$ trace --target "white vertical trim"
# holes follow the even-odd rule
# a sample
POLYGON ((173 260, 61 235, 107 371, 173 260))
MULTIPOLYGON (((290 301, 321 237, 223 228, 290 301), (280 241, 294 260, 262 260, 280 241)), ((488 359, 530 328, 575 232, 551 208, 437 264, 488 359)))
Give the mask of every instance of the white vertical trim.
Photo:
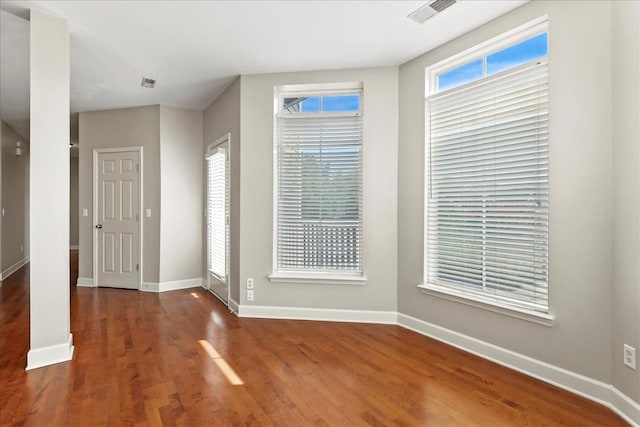
POLYGON ((212 274, 209 270, 209 234, 208 221, 209 213, 208 209, 209 181, 209 171, 207 159, 211 155, 216 148, 225 143, 228 145, 225 151, 226 194, 227 198, 226 202, 227 224, 225 250, 225 264, 226 275, 224 283, 217 276, 214 280, 219 280, 227 286, 227 301, 230 301, 230 294, 231 264, 230 260, 231 252, 230 248, 231 244, 230 240, 231 232, 230 210, 231 210, 231 190, 230 186, 231 172, 231 133, 227 132, 208 145, 205 155, 206 186, 205 191, 205 210, 206 214, 205 219, 206 240, 205 238, 206 254, 205 265, 207 289, 211 291, 211 286, 212 274))
POLYGON ((70 177, 69 142, 70 39, 68 23, 65 19, 32 9, 30 15, 29 41, 30 45, 30 158, 29 201, 30 249, 29 336, 30 348, 27 358, 29 368, 68 359, 71 355, 70 287, 69 252, 70 197, 69 190, 70 177))
POLYGON ((139 199, 138 208, 138 261, 139 268, 138 275, 138 289, 142 291, 143 275, 143 237, 143 206, 144 202, 143 191, 143 146, 133 146, 131 147, 103 148, 93 149, 93 220, 92 224, 93 242, 93 286, 97 288, 98 266, 98 233, 95 227, 97 223, 98 219, 98 155, 104 153, 133 152, 138 152, 138 176, 139 188, 138 195, 139 199))

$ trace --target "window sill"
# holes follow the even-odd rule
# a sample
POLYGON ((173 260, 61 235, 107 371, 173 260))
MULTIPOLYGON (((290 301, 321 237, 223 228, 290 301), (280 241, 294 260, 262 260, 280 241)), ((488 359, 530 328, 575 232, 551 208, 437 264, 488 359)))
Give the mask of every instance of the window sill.
POLYGON ((490 299, 482 299, 478 297, 472 297, 464 293, 455 291, 455 290, 438 286, 423 283, 418 285, 418 287, 422 293, 471 306, 483 309, 504 315, 550 327, 554 325, 555 317, 552 315, 525 309, 508 306, 494 301, 490 299))
POLYGON ((317 273, 313 274, 297 273, 288 273, 278 272, 267 276, 272 283, 292 283, 315 284, 342 285, 356 285, 358 286, 365 285, 367 281, 366 277, 362 275, 349 275, 329 274, 317 273))

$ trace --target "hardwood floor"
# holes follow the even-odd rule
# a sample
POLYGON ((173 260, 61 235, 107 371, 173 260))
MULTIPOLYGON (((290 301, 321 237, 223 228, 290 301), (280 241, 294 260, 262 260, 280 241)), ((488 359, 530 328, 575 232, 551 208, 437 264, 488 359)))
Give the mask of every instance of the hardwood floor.
MULTIPOLYGON (((29 322, 28 266, 1 283, 0 294, 0 425, 67 426, 109 425, 258 426, 272 425, 321 426, 518 426, 522 425, 619 426, 628 425, 607 408, 397 326, 237 318, 206 290, 194 289, 158 294, 109 289, 72 288, 71 315, 76 352, 73 361, 25 372, 29 322)), ((77 269, 77 253, 71 264, 77 269)))

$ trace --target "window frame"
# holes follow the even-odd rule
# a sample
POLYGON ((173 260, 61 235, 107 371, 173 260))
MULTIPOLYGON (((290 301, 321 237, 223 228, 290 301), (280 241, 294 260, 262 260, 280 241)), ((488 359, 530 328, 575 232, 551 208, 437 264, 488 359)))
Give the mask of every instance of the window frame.
POLYGON ((205 217, 206 225, 206 245, 207 249, 206 270, 208 275, 207 280, 209 280, 211 276, 223 284, 229 286, 230 266, 230 181, 229 183, 230 175, 230 133, 229 132, 208 145, 205 154, 206 176, 206 203, 205 207, 206 213, 205 217), (209 245, 209 235, 210 231, 209 227, 210 215, 209 206, 210 162, 213 156, 220 153, 224 153, 225 185, 225 255, 225 273, 224 277, 214 272, 209 264, 211 255, 209 245), (228 146, 225 148, 221 147, 225 142, 228 146))
POLYGON ((302 118, 353 117, 363 115, 364 103, 363 83, 360 82, 301 84, 274 86, 273 147, 273 223, 272 246, 272 273, 267 277, 271 282, 276 283, 332 284, 337 285, 365 285, 367 281, 365 273, 364 244, 364 169, 363 165, 364 157, 364 132, 361 128, 361 137, 360 154, 361 158, 360 173, 361 200, 360 221, 361 232, 360 241, 360 271, 308 271, 290 270, 278 268, 278 143, 278 120, 283 116, 291 119, 302 118), (283 111, 283 98, 310 96, 320 96, 349 95, 351 94, 359 94, 359 111, 289 113, 283 111))
POLYGON ((437 80, 438 76, 466 64, 486 57, 531 38, 544 32, 548 32, 548 16, 543 16, 528 23, 504 33, 457 54, 453 55, 426 68, 425 98, 436 93, 440 93, 449 90, 454 90, 498 74, 512 70, 512 68, 503 70, 490 76, 486 76, 486 59, 483 63, 484 77, 443 91, 437 91, 437 80))
MULTIPOLYGON (((428 120, 428 112, 427 105, 430 96, 447 92, 462 90, 466 87, 511 73, 535 61, 548 61, 549 51, 547 46, 547 55, 526 62, 490 75, 486 76, 486 57, 527 40, 543 33, 549 33, 548 16, 544 16, 500 35, 425 68, 425 124, 428 120), (463 84, 440 91, 438 89, 438 79, 440 75, 464 65, 478 60, 483 58, 483 77, 463 84)), ((429 128, 425 125, 425 155, 423 203, 423 272, 422 283, 418 284, 419 290, 425 294, 479 308, 546 326, 552 326, 555 318, 551 313, 551 297, 547 298, 547 312, 536 311, 505 302, 475 294, 470 294, 452 287, 439 286, 428 281, 428 240, 429 234, 427 229, 429 202, 427 195, 427 190, 429 183, 429 155, 430 145, 429 128)))

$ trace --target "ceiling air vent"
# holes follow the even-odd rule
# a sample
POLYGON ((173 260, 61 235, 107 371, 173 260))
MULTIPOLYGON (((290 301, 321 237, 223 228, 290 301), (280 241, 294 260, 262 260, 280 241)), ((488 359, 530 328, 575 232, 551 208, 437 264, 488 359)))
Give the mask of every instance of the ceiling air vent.
POLYGON ((155 87, 156 81, 155 79, 152 79, 144 77, 142 79, 141 86, 145 88, 149 88, 153 89, 155 87))
POLYGON ((438 13, 441 12, 456 3, 456 0, 434 0, 417 9, 407 16, 413 20, 417 23, 422 25, 426 21, 438 13))

